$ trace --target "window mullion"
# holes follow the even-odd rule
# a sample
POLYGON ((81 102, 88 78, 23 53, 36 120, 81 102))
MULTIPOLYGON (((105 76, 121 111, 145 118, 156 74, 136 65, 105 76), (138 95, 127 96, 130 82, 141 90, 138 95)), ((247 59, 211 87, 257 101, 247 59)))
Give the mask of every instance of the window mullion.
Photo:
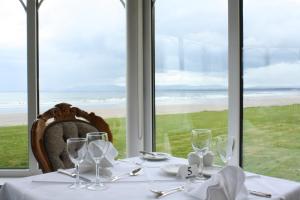
POLYGON ((28 104, 28 122, 29 144, 28 142, 29 148, 29 166, 30 172, 34 174, 38 171, 37 163, 33 155, 31 148, 31 135, 30 133, 31 129, 31 125, 36 118, 37 114, 37 108, 38 104, 37 97, 37 56, 37 7, 37 0, 27 0, 27 72, 28 104))
POLYGON ((234 136, 236 140, 234 154, 234 156, 232 160, 232 164, 238 165, 242 164, 241 156, 242 156, 242 109, 242 93, 241 89, 242 85, 241 55, 241 18, 240 6, 242 0, 233 0, 228 2, 228 43, 229 41, 228 48, 228 99, 229 108, 228 115, 228 131, 229 135, 234 136))
POLYGON ((126 1, 126 9, 127 31, 127 129, 126 133, 127 143, 127 156, 134 156, 138 155, 139 150, 144 149, 144 116, 143 107, 144 109, 143 100, 143 45, 143 34, 142 1, 136 0, 126 1))
POLYGON ((151 13, 152 1, 150 0, 141 1, 137 0, 127 1, 126 5, 127 15, 127 146, 128 156, 137 156, 140 150, 152 151, 152 144, 153 140, 152 136, 153 126, 153 98, 152 89, 153 85, 152 60, 152 15, 151 13))
POLYGON ((149 151, 153 151, 153 141, 155 141, 153 132, 154 130, 153 126, 155 122, 154 117, 153 119, 154 113, 154 98, 153 100, 154 95, 153 93, 154 83, 153 78, 154 80, 153 66, 152 61, 154 63, 152 53, 153 49, 152 45, 154 34, 153 36, 152 11, 152 0, 144 0, 143 10, 144 16, 143 23, 143 42, 144 46, 143 51, 143 62, 144 62, 143 66, 144 70, 143 69, 144 93, 144 146, 144 150, 149 151))

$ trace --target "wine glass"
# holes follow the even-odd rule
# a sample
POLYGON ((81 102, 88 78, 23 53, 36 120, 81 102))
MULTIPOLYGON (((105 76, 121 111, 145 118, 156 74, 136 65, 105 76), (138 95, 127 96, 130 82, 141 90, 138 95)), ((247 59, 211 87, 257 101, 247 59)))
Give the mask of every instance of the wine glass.
POLYGON ((191 140, 192 146, 195 152, 199 155, 200 159, 200 170, 199 177, 197 178, 204 179, 206 178, 203 175, 203 167, 204 169, 203 161, 203 157, 204 153, 208 151, 210 147, 211 137, 211 130, 207 129, 193 129, 191 135, 191 140))
POLYGON ((103 132, 91 132, 93 133, 88 133, 87 136, 88 150, 91 156, 95 162, 96 164, 96 179, 95 184, 89 186, 88 189, 95 190, 102 190, 106 188, 106 186, 102 183, 100 181, 100 165, 101 161, 105 155, 107 151, 109 146, 108 137, 107 133, 103 132))
POLYGON ((71 189, 76 189, 84 187, 84 185, 80 183, 79 176, 79 167, 80 163, 82 163, 86 155, 87 151, 86 142, 86 138, 71 138, 67 139, 67 150, 70 160, 75 164, 76 172, 76 176, 75 183, 70 186, 71 189))
POLYGON ((225 165, 229 165, 228 164, 231 159, 232 158, 235 145, 235 141, 233 136, 221 135, 216 138, 217 152, 219 155, 221 159, 224 163, 225 165))

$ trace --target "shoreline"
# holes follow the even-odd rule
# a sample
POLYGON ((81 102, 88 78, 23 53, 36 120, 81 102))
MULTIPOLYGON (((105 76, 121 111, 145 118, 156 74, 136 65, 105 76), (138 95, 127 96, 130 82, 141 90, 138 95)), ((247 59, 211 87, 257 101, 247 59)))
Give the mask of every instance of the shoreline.
MULTIPOLYGON (((156 112, 158 115, 163 114, 180 114, 197 112, 208 111, 218 111, 227 110, 228 106, 227 98, 220 98, 218 99, 213 99, 197 103, 198 104, 179 104, 157 105, 156 108, 156 112)), ((296 104, 300 104, 300 96, 287 96, 283 97, 277 96, 271 96, 257 97, 253 96, 244 98, 244 108, 251 107, 279 106, 282 106, 296 104)), ((120 118, 126 116, 126 108, 121 106, 116 106, 112 108, 98 108, 92 107, 86 108, 82 107, 82 109, 88 112, 93 112, 98 115, 105 119, 112 118, 120 118)), ((0 126, 27 125, 27 113, 8 113, 6 114, 0 114, 0 126)))

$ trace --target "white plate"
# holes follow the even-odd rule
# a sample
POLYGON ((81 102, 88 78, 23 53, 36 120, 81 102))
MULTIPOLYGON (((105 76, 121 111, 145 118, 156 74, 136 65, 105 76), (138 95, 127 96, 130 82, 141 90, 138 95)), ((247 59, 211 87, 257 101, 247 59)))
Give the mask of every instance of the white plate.
POLYGON ((163 172, 169 175, 174 175, 176 176, 180 167, 185 164, 168 164, 163 166, 162 165, 161 169, 163 172))
POLYGON ((166 153, 160 152, 153 152, 155 155, 146 154, 142 155, 142 158, 147 160, 158 161, 169 159, 170 155, 166 153))

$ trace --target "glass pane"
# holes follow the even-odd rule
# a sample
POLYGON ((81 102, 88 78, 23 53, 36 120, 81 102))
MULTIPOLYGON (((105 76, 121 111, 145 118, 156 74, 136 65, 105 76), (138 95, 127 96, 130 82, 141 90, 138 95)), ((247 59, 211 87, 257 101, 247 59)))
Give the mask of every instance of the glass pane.
POLYGON ((244 96, 244 166, 246 170, 262 174, 300 181, 300 174, 299 170, 300 162, 299 158, 300 152, 300 124, 300 56, 300 40, 299 36, 300 18, 300 2, 296 0, 244 0, 244 96))
POLYGON ((125 15, 125 10, 119 1, 95 0, 52 0, 43 3, 39 11, 40 63, 40 111, 41 113, 58 103, 65 102, 73 105, 89 112, 94 112, 98 115, 102 116, 109 124, 114 137, 114 144, 119 151, 120 158, 125 156, 125 110, 126 101, 125 97, 126 81, 126 59, 125 50, 126 46, 125 15))
POLYGON ((0 168, 12 169, 21 168, 28 168, 28 141, 27 118, 27 84, 26 41, 26 13, 19 1, 3 0, 0 3, 0 25, 1 29, 0 34, 0 168))
POLYGON ((157 0, 155 4, 155 84, 156 128, 156 145, 157 151, 169 152, 173 155, 186 158, 188 153, 192 151, 191 142, 191 130, 195 128, 205 128, 212 129, 213 137, 223 134, 227 134, 227 120, 228 100, 227 87, 228 75, 227 54, 228 42, 227 1, 219 0, 213 0, 209 1, 201 0, 190 0, 189 3, 181 0, 157 0))

